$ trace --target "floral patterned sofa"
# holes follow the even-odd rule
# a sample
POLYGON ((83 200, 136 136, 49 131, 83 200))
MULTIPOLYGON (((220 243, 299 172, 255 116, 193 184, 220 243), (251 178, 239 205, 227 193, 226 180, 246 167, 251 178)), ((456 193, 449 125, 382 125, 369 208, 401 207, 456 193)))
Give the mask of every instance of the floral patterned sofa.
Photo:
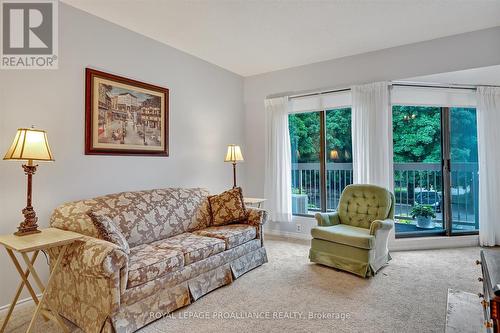
MULTIPOLYGON (((211 222, 207 190, 199 189, 168 188, 163 189, 112 194, 92 199, 66 203, 55 209, 50 222, 51 227, 74 231, 85 235, 84 240, 73 244, 69 249, 55 278, 54 288, 50 291, 48 300, 60 314, 87 332, 133 332, 164 315, 184 306, 217 288, 228 284, 250 270, 267 262, 267 255, 263 246, 262 227, 268 217, 264 210, 247 208, 248 218, 240 223, 221 226, 210 226, 211 222), (129 243, 130 251, 128 255, 115 244, 99 239, 99 234, 88 214, 89 210, 101 212, 112 218, 129 243)), ((57 252, 53 249, 49 254, 53 259, 57 252)))

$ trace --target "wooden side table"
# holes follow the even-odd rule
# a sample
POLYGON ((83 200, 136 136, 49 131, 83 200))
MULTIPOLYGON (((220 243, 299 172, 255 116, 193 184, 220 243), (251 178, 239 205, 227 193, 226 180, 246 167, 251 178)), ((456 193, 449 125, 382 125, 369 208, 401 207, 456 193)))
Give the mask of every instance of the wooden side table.
POLYGON ((258 207, 256 208, 261 208, 261 204, 267 200, 263 198, 259 198, 243 197, 245 205, 254 206, 258 207))
POLYGON ((66 251, 68 246, 75 241, 80 239, 84 236, 77 233, 54 228, 46 228, 39 233, 23 236, 16 236, 12 234, 0 236, 0 242, 6 249, 8 254, 21 278, 21 282, 17 288, 16 292, 2 326, 0 330, 0 333, 4 332, 21 293, 25 285, 33 300, 37 306, 27 330, 28 333, 32 331, 37 317, 41 314, 47 319, 53 320, 62 328, 64 332, 69 332, 63 320, 57 312, 50 308, 50 305, 46 304, 47 309, 43 308, 46 301, 46 296, 52 285, 53 278, 58 269, 66 251), (43 283, 34 267, 34 264, 40 251, 44 251, 54 247, 61 247, 60 252, 53 266, 46 286, 43 283), (37 286, 43 294, 40 300, 39 300, 28 278, 30 274, 33 278, 37 286), (27 267, 24 272, 14 252, 20 253, 27 267), (33 252, 31 259, 27 254, 33 252))

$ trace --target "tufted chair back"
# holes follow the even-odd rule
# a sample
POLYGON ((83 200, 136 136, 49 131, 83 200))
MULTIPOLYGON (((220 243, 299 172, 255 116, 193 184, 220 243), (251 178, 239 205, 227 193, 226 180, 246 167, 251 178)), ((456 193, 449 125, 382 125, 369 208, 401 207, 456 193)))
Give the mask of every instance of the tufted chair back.
POLYGON ((383 220, 389 218, 394 219, 394 196, 386 189, 378 186, 365 184, 354 184, 346 187, 342 193, 339 204, 337 209, 341 223, 352 226, 365 228, 369 229, 373 220, 383 220))

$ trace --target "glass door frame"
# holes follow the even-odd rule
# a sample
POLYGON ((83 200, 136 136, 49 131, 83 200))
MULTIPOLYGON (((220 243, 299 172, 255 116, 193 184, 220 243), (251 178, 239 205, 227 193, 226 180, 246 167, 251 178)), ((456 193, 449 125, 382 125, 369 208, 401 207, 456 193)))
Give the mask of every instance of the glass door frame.
POLYGON ((326 114, 327 110, 322 110, 320 113, 320 194, 321 192, 320 199, 320 203, 321 207, 320 208, 321 212, 327 212, 327 187, 326 183, 327 179, 327 169, 326 146, 326 114))
MULTIPOLYGON (((453 107, 442 107, 442 119, 443 147, 446 147, 446 151, 443 151, 442 171, 443 173, 443 217, 445 224, 446 236, 456 236, 479 235, 479 229, 474 230, 460 231, 458 232, 454 230, 453 223, 452 192, 452 188, 453 182, 452 178, 453 164, 451 151, 452 147, 451 136, 452 138, 452 111, 453 107)), ((476 210, 473 214, 479 214, 476 210)))
POLYGON ((452 232, 452 216, 451 193, 451 127, 450 122, 451 120, 450 107, 441 107, 441 119, 442 151, 442 157, 441 166, 443 181, 442 187, 443 197, 443 223, 446 236, 451 236, 452 232))
POLYGON ((420 232, 416 231, 412 232, 406 232, 398 234, 395 233, 395 238, 407 238, 437 236, 459 236, 476 235, 480 232, 477 230, 454 232, 453 227, 452 195, 451 191, 452 187, 451 170, 452 172, 451 153, 451 107, 440 107, 441 121, 441 162, 442 184, 442 207, 443 225, 444 231, 426 232, 420 232))

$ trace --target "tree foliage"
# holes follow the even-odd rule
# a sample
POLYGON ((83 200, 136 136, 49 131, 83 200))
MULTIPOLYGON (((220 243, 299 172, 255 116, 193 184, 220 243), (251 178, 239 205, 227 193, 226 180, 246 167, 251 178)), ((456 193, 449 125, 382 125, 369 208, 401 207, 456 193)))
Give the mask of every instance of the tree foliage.
MULTIPOLYGON (((394 162, 399 163, 441 163, 441 109, 437 107, 411 106, 393 106, 393 136, 394 162)), ((301 163, 314 162, 319 162, 320 150, 320 112, 308 112, 310 113, 290 114, 289 119, 289 125, 292 156, 292 161, 301 163)), ((476 110, 469 108, 452 108, 450 117, 451 135, 451 148, 452 162, 477 162, 476 110)), ((352 162, 351 115, 351 108, 331 110, 326 112, 326 127, 327 157, 329 162, 352 162)))
POLYGON ((415 162, 438 163, 441 161, 441 115, 440 108, 436 107, 393 106, 393 149, 395 162, 415 162))
POLYGON ((293 114, 289 115, 289 127, 292 161, 301 163, 312 162, 319 162, 320 140, 320 116, 319 112, 308 112, 310 113, 293 114))
MULTIPOLYGON (((394 162, 411 162, 440 163, 442 155, 441 132, 441 108, 437 107, 403 106, 393 106, 393 132, 394 162)), ((476 111, 472 108, 450 108, 450 138, 451 156, 452 162, 477 162, 477 138, 476 111)))
POLYGON ((328 162, 339 162, 348 163, 352 162, 352 147, 351 124, 351 108, 344 108, 342 109, 331 110, 326 112, 326 132, 327 154, 327 158, 328 162))
POLYGON ((450 122, 451 132, 451 157, 453 162, 478 162, 477 129, 476 109, 472 108, 453 108, 451 111, 451 118, 450 122))
MULTIPOLYGON (((309 112, 289 115, 289 127, 292 157, 292 161, 301 163, 314 162, 319 162, 320 150, 320 112, 309 112)), ((329 162, 352 162, 351 118, 351 108, 344 108, 342 109, 330 110, 326 112, 326 128, 327 156, 329 162)))

